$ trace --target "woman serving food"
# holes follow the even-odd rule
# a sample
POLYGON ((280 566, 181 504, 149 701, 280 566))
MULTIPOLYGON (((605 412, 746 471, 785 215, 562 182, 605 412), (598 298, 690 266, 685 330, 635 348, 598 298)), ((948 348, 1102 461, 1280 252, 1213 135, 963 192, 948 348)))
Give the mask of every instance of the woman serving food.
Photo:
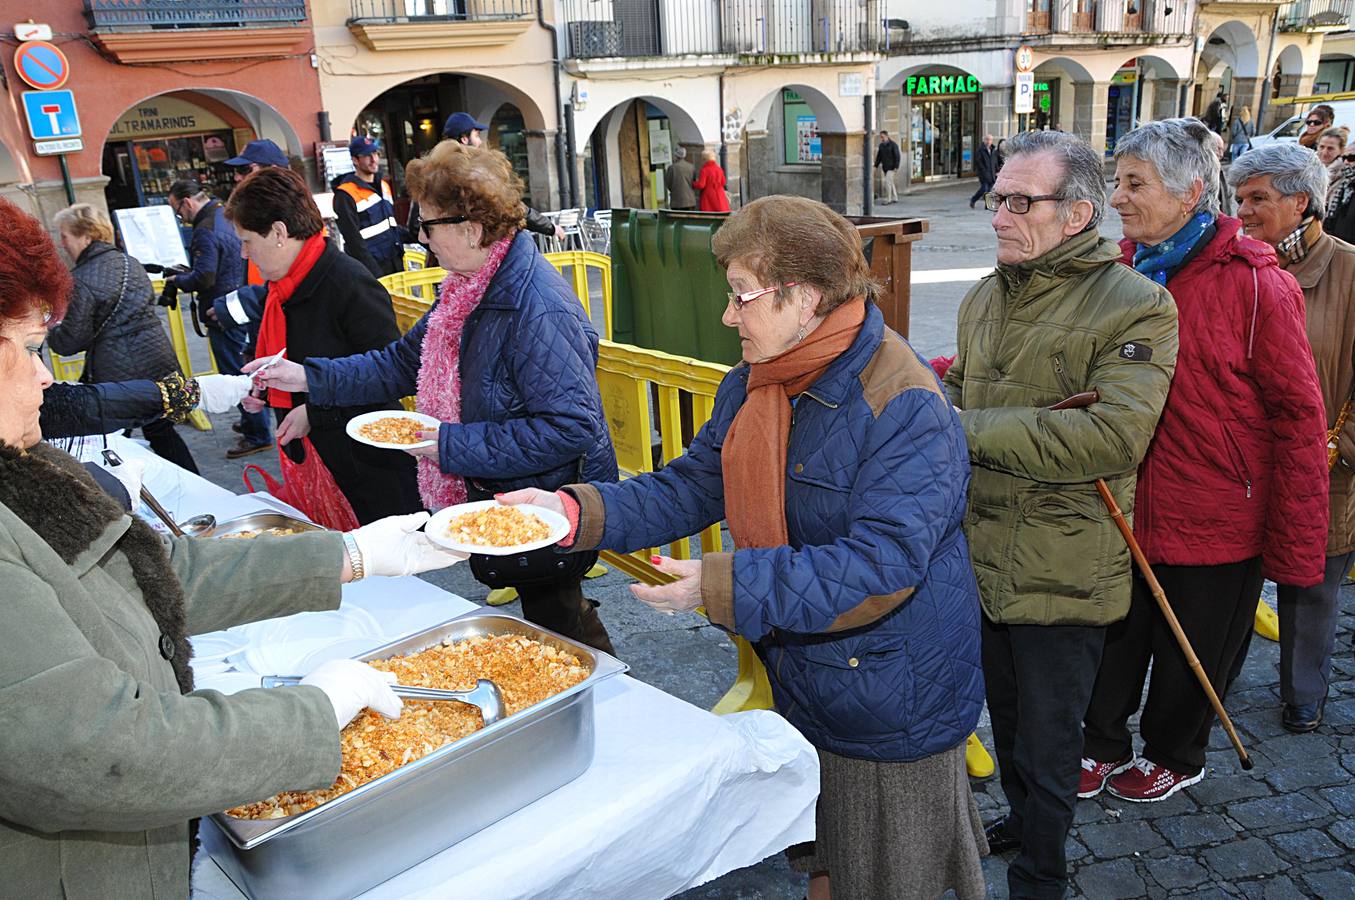
POLYGON ((89 898, 189 895, 189 819, 286 790, 328 788, 340 772, 339 731, 365 707, 398 717, 401 705, 385 676, 352 659, 325 663, 295 687, 232 694, 193 690, 188 635, 305 610, 338 608, 341 584, 363 575, 408 575, 450 565, 465 557, 437 548, 419 530, 428 516, 424 513, 380 521, 347 534, 323 532, 240 542, 162 538, 107 496, 73 457, 42 443, 39 409, 52 377, 41 360, 47 328, 63 314, 71 281, 42 225, 0 200, 0 574, 6 586, 0 617, 0 773, 0 866, 7 896, 89 898))

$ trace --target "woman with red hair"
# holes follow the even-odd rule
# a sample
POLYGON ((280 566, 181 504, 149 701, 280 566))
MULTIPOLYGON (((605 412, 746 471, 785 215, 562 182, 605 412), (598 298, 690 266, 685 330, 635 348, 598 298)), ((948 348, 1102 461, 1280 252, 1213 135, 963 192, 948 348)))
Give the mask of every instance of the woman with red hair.
POLYGON ((366 575, 412 574, 452 564, 461 558, 433 546, 419 530, 427 513, 379 522, 348 534, 321 532, 243 541, 203 541, 163 538, 112 500, 74 458, 42 442, 39 410, 52 377, 41 359, 47 326, 64 312, 71 281, 42 225, 0 199, 0 576, 6 585, 0 611, 0 780, 0 864, 7 896, 186 897, 189 892, 189 819, 289 790, 329 787, 339 773, 339 731, 367 705, 394 718, 402 706, 382 674, 355 660, 325 662, 296 687, 235 693, 193 692, 188 635, 309 609, 337 609, 341 583, 366 575))

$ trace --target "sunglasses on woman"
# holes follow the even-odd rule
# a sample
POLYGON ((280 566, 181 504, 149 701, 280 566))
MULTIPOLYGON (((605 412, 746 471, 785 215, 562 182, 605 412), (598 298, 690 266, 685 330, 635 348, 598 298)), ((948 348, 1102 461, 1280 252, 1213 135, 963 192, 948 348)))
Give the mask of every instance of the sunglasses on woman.
POLYGON ((797 286, 799 282, 790 282, 777 286, 757 289, 739 293, 727 293, 728 302, 732 304, 736 310, 741 310, 749 303, 764 295, 777 292, 785 288, 797 286))
POLYGON ((1308 127, 1320 126, 1325 124, 1324 120, 1316 119, 1308 119, 1305 123, 1308 127))
POLYGON ((1355 152, 1350 153, 1346 153, 1340 156, 1339 158, 1348 163, 1355 163, 1355 152))
POLYGON ((421 233, 427 236, 431 234, 431 228, 438 225, 449 224, 460 224, 468 221, 468 217, 463 215, 461 216, 448 216, 422 220, 419 227, 421 233))

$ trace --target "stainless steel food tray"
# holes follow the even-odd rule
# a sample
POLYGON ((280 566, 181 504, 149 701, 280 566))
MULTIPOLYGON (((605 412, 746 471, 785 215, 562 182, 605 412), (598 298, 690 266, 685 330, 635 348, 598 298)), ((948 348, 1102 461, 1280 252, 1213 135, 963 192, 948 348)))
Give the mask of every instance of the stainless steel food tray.
POLYGON ((257 512, 216 524, 213 528, 204 533, 199 537, 218 538, 228 534, 271 528, 290 528, 298 532, 321 531, 325 530, 322 526, 281 513, 273 512, 257 512))
POLYGON ((499 614, 471 613, 373 650, 357 658, 369 660, 418 651, 442 643, 483 635, 520 634, 576 655, 591 672, 583 682, 303 814, 274 820, 242 820, 219 813, 204 819, 201 831, 205 847, 242 892, 253 898, 348 898, 381 883, 531 803, 581 775, 590 766, 594 753, 593 687, 602 680, 627 671, 627 666, 615 658, 513 617, 499 614))

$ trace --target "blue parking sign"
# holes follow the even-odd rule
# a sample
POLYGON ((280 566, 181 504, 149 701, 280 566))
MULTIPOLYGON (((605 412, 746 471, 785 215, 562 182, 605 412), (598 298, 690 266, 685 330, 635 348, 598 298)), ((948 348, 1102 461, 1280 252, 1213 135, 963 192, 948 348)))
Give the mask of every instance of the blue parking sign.
POLYGON ((23 92, 22 99, 30 135, 35 140, 47 140, 78 137, 82 134, 73 93, 68 90, 23 92))

